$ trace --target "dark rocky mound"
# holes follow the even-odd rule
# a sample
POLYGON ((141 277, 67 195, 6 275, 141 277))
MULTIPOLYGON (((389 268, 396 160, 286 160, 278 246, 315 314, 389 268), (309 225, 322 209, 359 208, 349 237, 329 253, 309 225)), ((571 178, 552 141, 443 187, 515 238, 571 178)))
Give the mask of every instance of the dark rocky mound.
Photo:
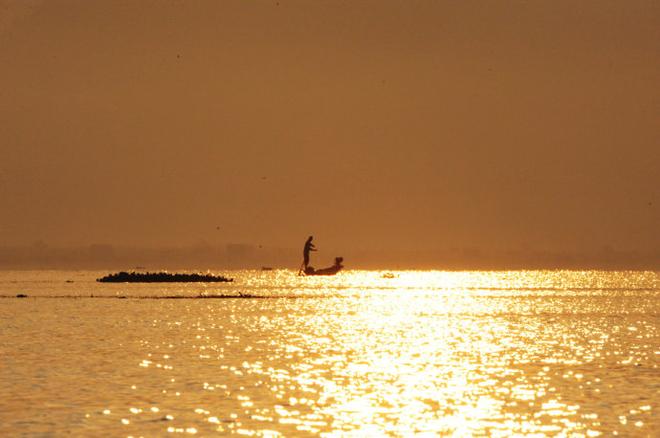
POLYGON ((222 276, 217 276, 209 274, 193 274, 157 272, 152 273, 150 272, 141 273, 133 272, 122 272, 124 271, 108 275, 97 280, 97 282, 106 282, 110 283, 131 282, 149 283, 164 282, 232 282, 233 279, 222 276))

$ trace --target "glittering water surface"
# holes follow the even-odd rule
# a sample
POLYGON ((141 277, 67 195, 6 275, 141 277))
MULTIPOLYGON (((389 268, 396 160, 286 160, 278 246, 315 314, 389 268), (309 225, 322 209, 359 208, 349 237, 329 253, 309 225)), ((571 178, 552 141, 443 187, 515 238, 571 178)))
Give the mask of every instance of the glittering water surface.
POLYGON ((512 434, 657 436, 660 430, 657 412, 660 387, 660 272, 576 272, 554 271, 506 272, 402 272, 350 271, 331 278, 302 278, 289 271, 223 273, 236 278, 233 284, 98 284, 94 279, 108 272, 0 272, 0 332, 0 435, 29 434, 154 436, 168 434, 238 434, 262 436, 341 435, 365 436, 427 434, 508 436, 512 434), (261 297, 257 298, 200 299, 221 295, 261 297))

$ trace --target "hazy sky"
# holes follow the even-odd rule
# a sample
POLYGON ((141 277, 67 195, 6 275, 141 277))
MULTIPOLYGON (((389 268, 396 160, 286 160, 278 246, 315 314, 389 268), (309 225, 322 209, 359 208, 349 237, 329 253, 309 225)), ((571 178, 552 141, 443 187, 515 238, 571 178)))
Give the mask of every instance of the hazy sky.
POLYGON ((102 243, 147 245, 234 242, 296 247, 312 232, 320 248, 432 249, 469 246, 496 249, 533 248, 568 251, 613 248, 644 251, 660 249, 660 2, 654 1, 302 1, 0 1, 0 245, 28 244, 39 239, 56 245, 102 243))

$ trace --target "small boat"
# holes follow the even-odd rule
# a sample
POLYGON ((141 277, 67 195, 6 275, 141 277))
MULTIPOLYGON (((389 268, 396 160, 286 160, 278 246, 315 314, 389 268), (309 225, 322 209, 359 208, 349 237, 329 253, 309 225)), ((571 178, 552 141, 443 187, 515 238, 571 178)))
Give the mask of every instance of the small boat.
POLYGON ((304 275, 313 276, 313 275, 322 276, 336 275, 344 266, 341 264, 343 261, 343 257, 336 257, 334 265, 329 267, 316 270, 316 269, 311 266, 309 266, 303 270, 304 275))

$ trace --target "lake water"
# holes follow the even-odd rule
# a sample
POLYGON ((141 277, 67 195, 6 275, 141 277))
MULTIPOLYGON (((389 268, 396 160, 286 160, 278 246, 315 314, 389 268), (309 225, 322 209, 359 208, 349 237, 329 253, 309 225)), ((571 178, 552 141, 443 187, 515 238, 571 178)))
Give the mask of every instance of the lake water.
POLYGON ((363 436, 402 435, 507 436, 511 435, 656 436, 660 435, 660 272, 532 271, 492 272, 389 271, 348 271, 334 277, 298 277, 294 271, 216 272, 236 278, 233 284, 100 284, 93 280, 109 272, 57 271, 0 271, 0 344, 0 435, 79 435, 129 436, 241 434, 251 436, 363 436), (239 298, 203 299, 223 295, 239 298))

